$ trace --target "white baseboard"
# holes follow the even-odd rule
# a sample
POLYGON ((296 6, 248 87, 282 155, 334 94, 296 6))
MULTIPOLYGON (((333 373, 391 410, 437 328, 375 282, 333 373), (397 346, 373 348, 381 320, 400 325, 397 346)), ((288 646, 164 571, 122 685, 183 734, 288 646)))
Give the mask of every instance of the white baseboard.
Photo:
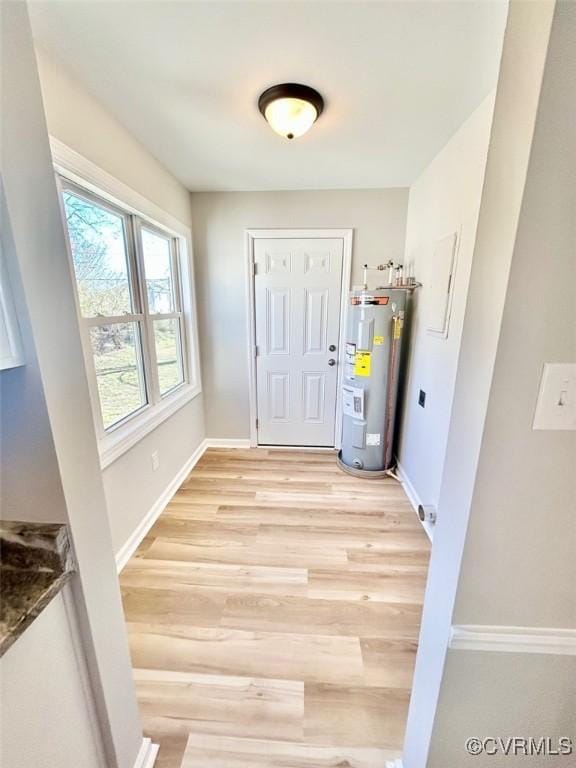
MULTIPOLYGON (((423 503, 420 499, 413 485, 401 464, 398 461, 396 468, 396 473, 412 506, 418 515, 418 507, 423 503)), ((434 531, 434 527, 429 521, 420 521, 430 541, 433 542, 434 531)))
POLYGON ((236 439, 214 438, 206 438, 205 443, 207 448, 251 448, 250 439, 236 439))
POLYGON ((138 754, 133 768, 153 768, 160 746, 152 742, 150 738, 143 738, 142 744, 138 754))
POLYGON ((334 454, 336 451, 336 447, 316 446, 300 446, 278 445, 263 445, 257 446, 267 450, 284 452, 287 451, 326 453, 334 454))
POLYGON ((153 505, 116 555, 117 572, 120 572, 134 553, 143 539, 154 524, 182 483, 199 460, 209 445, 207 440, 203 440, 153 505))
MULTIPOLYGON (((148 532, 152 527, 180 486, 208 448, 231 448, 246 449, 251 447, 250 439, 214 438, 205 438, 186 462, 153 505, 116 555, 117 572, 122 570, 148 532)), ((400 464, 397 465, 397 472, 406 493, 416 512, 420 501, 410 481, 400 464)), ((431 541, 434 529, 429 523, 421 523, 431 541)), ((326 448, 326 452, 333 452, 334 449, 326 448)), ((285 451, 287 447, 278 446, 285 451)), ((303 450, 299 446, 298 450, 303 450)))
POLYGON ((300 446, 276 445, 264 445, 260 446, 256 444, 252 444, 250 439, 205 438, 206 448, 235 448, 246 449, 252 447, 259 447, 272 451, 276 450, 281 451, 305 451, 333 453, 336 449, 332 447, 300 446))
POLYGON ((150 509, 116 555, 117 572, 122 570, 148 532, 152 527, 171 499, 190 472, 208 448, 250 448, 250 439, 205 438, 179 471, 150 509))
POLYGON ((576 629, 545 627, 499 626, 481 625, 454 625, 451 629, 449 648, 460 650, 563 655, 576 655, 576 629))

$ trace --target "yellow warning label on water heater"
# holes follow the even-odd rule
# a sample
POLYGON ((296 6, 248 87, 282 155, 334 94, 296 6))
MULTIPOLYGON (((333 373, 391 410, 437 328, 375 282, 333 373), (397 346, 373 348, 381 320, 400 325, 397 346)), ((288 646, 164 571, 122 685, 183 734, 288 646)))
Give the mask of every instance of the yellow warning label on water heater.
POLYGON ((380 335, 375 335, 373 338, 373 343, 375 346, 378 345, 383 345, 384 343, 384 336, 380 335))
POLYGON ((354 375, 357 376, 369 377, 371 374, 371 352, 365 351, 359 351, 355 353, 354 375))

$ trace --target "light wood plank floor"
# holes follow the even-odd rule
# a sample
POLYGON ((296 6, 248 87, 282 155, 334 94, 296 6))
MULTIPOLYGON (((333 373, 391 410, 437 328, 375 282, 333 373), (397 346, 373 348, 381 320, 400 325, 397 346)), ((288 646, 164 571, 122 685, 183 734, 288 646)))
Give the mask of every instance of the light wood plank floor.
POLYGON ((185 481, 120 576, 136 684, 145 733, 161 745, 157 768, 333 767, 383 768, 385 761, 400 755, 408 706, 429 554, 429 543, 400 485, 392 479, 360 480, 339 471, 333 453, 300 451, 210 449, 185 481))

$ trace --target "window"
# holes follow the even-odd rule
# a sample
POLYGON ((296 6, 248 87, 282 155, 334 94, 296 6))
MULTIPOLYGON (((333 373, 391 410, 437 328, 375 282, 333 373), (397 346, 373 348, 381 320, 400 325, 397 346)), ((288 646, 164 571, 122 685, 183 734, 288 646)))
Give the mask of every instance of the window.
POLYGON ((164 410, 190 387, 191 357, 187 348, 187 331, 183 302, 182 239, 138 215, 61 178, 63 207, 76 286, 76 295, 97 427, 102 441, 120 437, 126 429, 164 410))

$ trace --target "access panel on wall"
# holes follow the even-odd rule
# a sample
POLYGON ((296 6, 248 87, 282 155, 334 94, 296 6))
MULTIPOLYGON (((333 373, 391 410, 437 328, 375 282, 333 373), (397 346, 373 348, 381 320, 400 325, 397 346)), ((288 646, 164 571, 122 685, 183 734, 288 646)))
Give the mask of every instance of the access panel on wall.
POLYGON ((281 445, 334 446, 341 291, 343 254, 343 240, 339 238, 271 238, 254 240, 255 275, 254 279, 258 444, 281 445))

